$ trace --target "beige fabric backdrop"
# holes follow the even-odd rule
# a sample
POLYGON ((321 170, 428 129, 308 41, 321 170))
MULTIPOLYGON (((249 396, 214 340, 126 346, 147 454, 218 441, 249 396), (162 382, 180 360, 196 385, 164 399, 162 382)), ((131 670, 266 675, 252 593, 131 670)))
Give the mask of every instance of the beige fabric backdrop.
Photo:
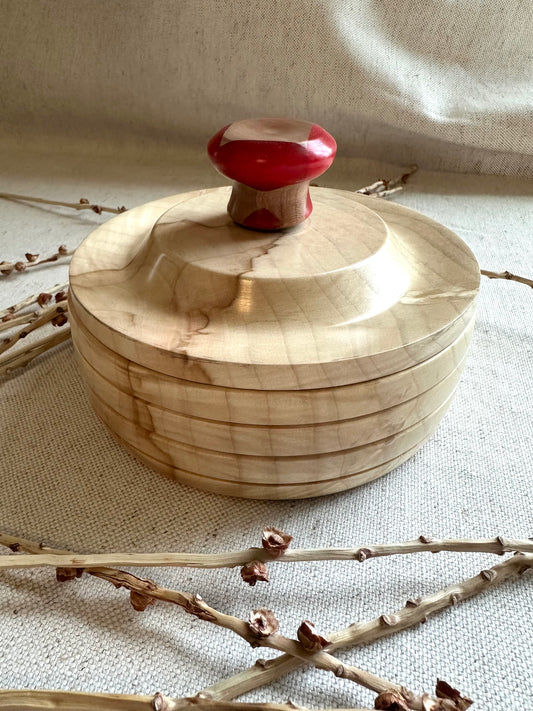
MULTIPOLYGON (((399 166, 347 156, 355 154, 460 171, 503 171, 531 176, 531 2, 520 2, 313 2, 112 1, 104 2, 0 0, 0 113, 0 190, 75 201, 83 196, 104 204, 133 206, 166 195, 225 182, 207 163, 201 143, 219 126, 242 115, 289 113, 319 121, 336 134, 343 155, 319 182, 348 190, 397 173, 399 166)), ((515 283, 483 280, 471 353, 455 401, 436 434, 416 456, 394 472, 357 490, 300 503, 239 501, 191 490, 146 469, 118 447, 91 411, 69 343, 0 382, 0 529, 81 551, 139 550, 223 551, 256 544, 262 525, 273 524, 293 533, 297 547, 359 545, 429 536, 533 536, 532 454, 533 450, 533 291, 515 283)), ((0 574, 0 688, 54 688, 190 695, 271 653, 251 649, 228 633, 160 604, 139 615, 129 607, 126 594, 92 578, 58 586, 49 570, 0 574)), ((532 706, 533 668, 531 574, 448 611, 404 634, 340 655, 343 659, 421 691, 431 689, 439 676, 475 698, 475 710, 515 711, 532 706)), ((351 563, 272 565, 270 586, 244 587, 236 571, 140 571, 165 585, 199 593, 220 610, 245 617, 253 607, 270 606, 279 616, 284 634, 293 635, 302 618, 312 619, 323 632, 403 607, 407 597, 428 594, 500 561, 491 556, 442 554, 351 563)), ((399 201, 446 224, 468 242, 483 267, 533 275, 533 179, 525 177, 478 176, 425 170, 418 172, 399 201)), ((0 206, 0 259, 18 259, 25 251, 51 253, 61 242, 73 247, 107 216, 1 201, 0 206)), ((247 698, 321 707, 372 705, 374 695, 324 673, 303 670, 247 698)), ((64 279, 67 267, 58 265, 0 279, 0 308, 64 279)))
POLYGON ((341 154, 375 157, 400 162, 416 160, 427 168, 533 175, 533 4, 527 0, 414 0, 366 2, 342 0, 148 0, 0 0, 3 63, 0 70, 4 127, 8 135, 23 136, 26 130, 50 130, 64 138, 130 138, 143 143, 154 139, 170 144, 181 138, 200 143, 223 124, 248 115, 286 115, 310 118, 324 125, 337 137, 341 154))

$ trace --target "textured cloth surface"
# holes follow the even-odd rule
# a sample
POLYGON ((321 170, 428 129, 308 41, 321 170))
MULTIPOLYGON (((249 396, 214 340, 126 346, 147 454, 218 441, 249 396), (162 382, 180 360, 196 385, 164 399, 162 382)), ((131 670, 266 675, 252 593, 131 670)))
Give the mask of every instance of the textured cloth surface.
POLYGON ((405 163, 413 155, 427 168, 477 172, 533 174, 533 4, 524 0, 465 0, 405 0, 399 3, 334 0, 203 0, 152 0, 93 0, 89 3, 79 0, 1 0, 0 5, 2 115, 6 133, 24 138, 24 129, 52 128, 61 138, 93 135, 113 143, 119 135, 170 142, 181 136, 200 143, 226 123, 251 115, 287 115, 314 120, 336 135, 341 154, 370 156, 405 163))
MULTIPOLYGON (((477 322, 467 366, 452 407, 435 435, 414 458, 389 475, 353 491, 323 498, 291 502, 257 502, 219 497, 187 488, 147 469, 118 447, 91 411, 70 344, 62 346, 0 383, 2 414, 0 434, 0 523, 8 532, 81 551, 226 551, 258 544, 263 524, 275 525, 293 534, 296 547, 353 546, 413 539, 422 534, 440 537, 530 536, 533 529, 531 473, 532 443, 532 291, 518 283, 482 280, 477 322)), ((58 586, 51 570, 3 572, 0 578, 0 688, 53 688, 189 695, 274 653, 250 648, 233 635, 163 604, 135 614, 125 593, 91 577, 58 586)), ((362 648, 339 654, 340 658, 420 691, 431 690, 439 676, 475 699, 477 709, 520 709, 533 695, 532 663, 531 574, 428 619, 427 624, 362 648)), ((252 608, 271 607, 279 617, 283 633, 293 637, 301 619, 311 619, 323 633, 403 607, 407 598, 427 594, 500 561, 487 555, 441 553, 349 563, 271 564, 269 585, 244 586, 237 571, 140 570, 161 584, 198 593, 216 608, 245 618, 252 608)), ((2 185, 12 192, 78 201, 82 196, 103 204, 133 206, 161 196, 220 182, 202 155, 184 147, 165 160, 139 153, 104 155, 95 150, 60 156, 36 141, 28 152, 1 152, 2 185)), ((483 267, 531 275, 532 183, 514 178, 450 175, 420 171, 397 200, 446 224, 467 241, 483 267)), ((62 242, 73 248, 104 216, 2 202, 1 258, 19 258, 26 250, 48 254, 62 242)), ((293 702, 311 707, 372 706, 373 694, 323 672, 302 669, 247 698, 293 702)), ((320 184, 350 189, 397 173, 397 167, 360 160, 340 160, 320 184)), ((57 265, 0 280, 1 306, 62 281, 67 268, 57 265)))
MULTIPOLYGON (((245 116, 287 114, 319 122, 337 137, 341 155, 319 184, 351 190, 400 171, 378 160, 425 166, 395 199, 446 224, 470 245, 483 268, 533 276, 533 181, 525 177, 472 176, 465 172, 533 175, 531 4, 518 0, 488 4, 482 0, 379 2, 236 1, 0 0, 0 189, 14 193, 132 207, 162 196, 225 182, 208 164, 199 145, 220 126, 245 116)), ((517 283, 483 280, 471 352, 453 404, 434 437, 410 460, 391 474, 358 489, 325 498, 290 502, 258 502, 225 498, 189 489, 147 469, 119 447, 91 411, 70 342, 43 356, 25 370, 0 380, 0 529, 74 551, 224 551, 258 545, 263 525, 274 525, 293 534, 295 547, 357 546, 419 537, 533 536, 532 454, 533 450, 533 291, 517 283)), ((125 593, 91 577, 58 586, 51 570, 3 572, 0 576, 0 688, 48 688, 189 695, 275 653, 251 648, 230 633, 161 603, 135 614, 125 593)), ((529 709, 533 695, 532 574, 429 618, 427 624, 353 651, 338 653, 340 658, 418 691, 431 691, 441 677, 476 700, 475 709, 529 709)), ((487 555, 442 553, 356 562, 270 565, 270 585, 244 586, 237 570, 204 571, 163 569, 138 572, 164 585, 200 594, 219 610, 245 618, 253 607, 271 607, 280 619, 282 633, 294 637, 301 619, 311 619, 323 633, 403 607, 407 598, 427 594, 500 561, 487 555)), ((25 252, 51 254, 63 242, 73 249, 106 215, 0 201, 0 259, 20 259, 25 252)), ((373 694, 323 672, 301 669, 247 699, 286 701, 315 708, 373 706, 373 694)), ((65 280, 68 267, 59 264, 0 279, 0 308, 65 280)))

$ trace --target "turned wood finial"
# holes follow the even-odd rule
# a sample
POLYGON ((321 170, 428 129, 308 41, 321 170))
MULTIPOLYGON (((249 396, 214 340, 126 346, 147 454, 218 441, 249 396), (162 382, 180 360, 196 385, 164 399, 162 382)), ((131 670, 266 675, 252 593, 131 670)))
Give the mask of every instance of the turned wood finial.
POLYGON ((223 128, 208 142, 208 154, 218 171, 235 182, 228 206, 228 213, 234 221, 246 227, 257 230, 277 230, 294 226, 304 221, 313 211, 308 189, 310 181, 322 174, 331 164, 336 154, 336 143, 332 136, 316 124, 302 120, 278 118, 262 118, 237 121, 223 128))

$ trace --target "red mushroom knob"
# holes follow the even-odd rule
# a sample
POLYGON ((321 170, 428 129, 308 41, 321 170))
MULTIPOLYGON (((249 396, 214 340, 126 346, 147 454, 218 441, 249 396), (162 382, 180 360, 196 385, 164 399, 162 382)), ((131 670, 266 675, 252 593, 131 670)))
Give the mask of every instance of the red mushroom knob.
POLYGON ((259 230, 277 230, 294 226, 302 222, 311 214, 312 204, 309 195, 309 182, 327 170, 335 157, 336 143, 332 136, 316 124, 294 119, 265 118, 238 121, 221 129, 208 143, 208 154, 218 171, 235 182, 228 206, 228 212, 234 221, 248 228, 259 230))

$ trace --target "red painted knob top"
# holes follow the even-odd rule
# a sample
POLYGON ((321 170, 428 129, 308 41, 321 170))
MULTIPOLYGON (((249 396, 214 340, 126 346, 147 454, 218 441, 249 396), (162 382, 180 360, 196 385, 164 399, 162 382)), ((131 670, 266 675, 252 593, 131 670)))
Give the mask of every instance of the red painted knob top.
POLYGON ((237 121, 221 129, 208 143, 208 154, 219 172, 229 178, 261 191, 268 191, 316 178, 330 166, 336 154, 336 143, 332 136, 317 124, 301 120, 278 118, 264 118, 237 121))
POLYGON ((230 214, 234 220, 245 226, 262 230, 278 229, 292 226, 304 220, 310 214, 312 207, 308 194, 308 182, 321 174, 331 165, 336 153, 336 142, 328 132, 316 124, 301 120, 281 118, 243 119, 224 127, 208 142, 208 154, 218 171, 236 183, 228 208, 230 214), (271 192, 280 191, 291 186, 300 186, 282 194, 271 192))

